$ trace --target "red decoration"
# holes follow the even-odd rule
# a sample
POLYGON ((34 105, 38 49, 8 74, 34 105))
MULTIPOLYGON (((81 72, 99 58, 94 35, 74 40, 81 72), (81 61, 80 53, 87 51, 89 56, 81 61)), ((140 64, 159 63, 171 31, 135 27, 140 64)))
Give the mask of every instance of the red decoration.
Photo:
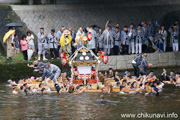
POLYGON ((65 58, 65 52, 61 52, 61 58, 65 58))
POLYGON ((76 69, 74 72, 75 77, 76 76, 80 75, 79 74, 79 73, 76 69))
POLYGON ((67 62, 66 58, 62 58, 62 63, 64 66, 68 63, 67 62))
POLYGON ((103 60, 104 63, 106 64, 108 61, 108 56, 106 55, 104 55, 103 60))
POLYGON ((90 41, 92 38, 92 33, 88 33, 87 36, 88 40, 90 41))
POLYGON ((104 57, 104 51, 100 51, 101 57, 104 57))

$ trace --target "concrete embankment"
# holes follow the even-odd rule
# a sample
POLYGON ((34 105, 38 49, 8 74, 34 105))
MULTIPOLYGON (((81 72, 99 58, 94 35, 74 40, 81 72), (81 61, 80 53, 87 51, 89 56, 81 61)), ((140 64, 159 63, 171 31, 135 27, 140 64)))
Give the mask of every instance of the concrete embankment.
MULTIPOLYGON (((159 70, 164 67, 168 69, 173 68, 171 69, 180 70, 180 52, 169 52, 165 53, 154 53, 148 54, 148 59, 146 60, 154 65, 147 70, 158 70, 156 71, 159 75, 159 70)), ((22 62, 24 63, 0 63, 0 80, 5 80, 10 79, 17 80, 22 76, 39 76, 39 74, 34 72, 32 68, 28 68, 27 66, 27 62, 22 62)), ((118 56, 109 56, 108 59, 108 63, 106 64, 101 63, 99 69, 99 71, 108 71, 109 68, 113 68, 115 70, 119 70, 121 74, 126 70, 132 71, 133 68, 131 63, 133 59, 134 59, 136 55, 120 55, 118 56)), ((64 66, 62 65, 60 60, 52 60, 51 63, 55 64, 61 68, 62 72, 67 72, 69 76, 70 74, 70 68, 68 65, 64 66)))
MULTIPOLYGON (((180 65, 180 52, 167 52, 165 53, 152 53, 148 54, 148 60, 147 58, 148 63, 152 63, 153 65, 153 66, 149 68, 160 68, 167 67, 165 68, 170 67, 179 67, 180 65)), ((129 70, 133 69, 132 64, 132 60, 137 56, 135 55, 121 55, 117 56, 109 56, 108 59, 108 63, 106 64, 101 63, 103 64, 101 64, 99 70, 102 71, 106 71, 110 68, 113 68, 115 70, 129 70)))

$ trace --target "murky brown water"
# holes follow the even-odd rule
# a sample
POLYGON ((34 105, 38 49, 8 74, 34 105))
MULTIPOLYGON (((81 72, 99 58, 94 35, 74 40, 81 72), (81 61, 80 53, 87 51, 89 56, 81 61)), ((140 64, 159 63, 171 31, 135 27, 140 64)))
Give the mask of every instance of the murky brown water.
MULTIPOLYGON (((15 95, 11 94, 11 89, 4 83, 0 85, 0 120, 29 119, 42 120, 49 119, 53 119, 57 120, 62 119, 62 120, 71 119, 77 120, 86 119, 93 119, 100 120, 104 119, 110 120, 114 119, 115 120, 120 119, 125 120, 128 118, 122 118, 121 115, 123 113, 142 113, 140 112, 155 113, 174 112, 180 115, 180 88, 176 88, 171 85, 166 85, 163 90, 160 96, 144 96, 140 94, 132 95, 122 95, 118 93, 105 94, 105 98, 110 102, 106 104, 100 104, 96 102, 101 94, 99 93, 84 93, 76 95, 72 94, 63 94, 59 95, 55 94, 37 95, 31 96, 19 95, 15 95)), ((180 119, 180 117, 177 118, 180 119)), ((168 120, 170 119, 165 119, 168 120)))

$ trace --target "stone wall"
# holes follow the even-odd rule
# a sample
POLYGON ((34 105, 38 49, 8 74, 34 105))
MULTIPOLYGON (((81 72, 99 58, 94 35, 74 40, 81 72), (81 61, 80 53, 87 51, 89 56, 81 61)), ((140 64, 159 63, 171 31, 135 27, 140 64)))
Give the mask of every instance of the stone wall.
MULTIPOLYGON (((148 63, 152 63, 154 65, 152 66, 151 67, 151 68, 155 68, 172 67, 176 67, 180 66, 180 52, 169 52, 165 53, 152 53, 148 54, 148 60, 147 58, 148 63)), ((133 69, 132 64, 132 60, 137 56, 135 55, 122 55, 118 56, 109 56, 108 58, 108 62, 107 64, 101 63, 99 70, 102 71, 106 71, 110 68, 113 68, 115 70, 128 70, 133 69)))
POLYGON ((61 26, 72 27, 75 31, 81 26, 84 28, 91 25, 97 25, 100 27, 104 28, 106 22, 109 18, 112 22, 111 24, 113 27, 116 23, 120 23, 121 29, 124 25, 128 25, 131 23, 137 24, 144 20, 145 21, 154 19, 158 20, 160 24, 164 24, 168 28, 172 23, 175 19, 179 18, 180 14, 180 1, 176 0, 130 0, 117 2, 117 0, 114 2, 102 3, 98 3, 92 4, 94 3, 84 4, 70 4, 48 5, 11 5, 12 9, 14 10, 24 23, 26 23, 27 27, 35 33, 39 32, 39 27, 44 27, 47 33, 49 33, 51 28, 55 28, 57 32, 61 26))
POLYGON ((0 0, 0 4, 16 4, 21 2, 21 0, 0 0))
POLYGON ((1 20, 0 25, 0 51, 1 55, 5 55, 6 53, 6 44, 4 44, 2 43, 3 37, 8 30, 8 27, 6 27, 6 23, 7 24, 11 22, 15 22, 20 23, 24 26, 22 27, 16 28, 16 33, 19 37, 20 40, 22 35, 22 34, 26 34, 26 33, 28 30, 26 26, 26 24, 24 24, 16 13, 12 10, 10 6, 6 5, 0 5, 0 22, 1 20))

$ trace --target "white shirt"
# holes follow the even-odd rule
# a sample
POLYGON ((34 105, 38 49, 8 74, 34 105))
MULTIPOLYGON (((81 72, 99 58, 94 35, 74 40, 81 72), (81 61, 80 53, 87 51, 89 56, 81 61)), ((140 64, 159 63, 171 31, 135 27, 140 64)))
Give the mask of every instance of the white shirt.
POLYGON ((162 89, 164 85, 164 83, 162 83, 156 87, 158 87, 158 88, 162 89))
POLYGON ((33 40, 30 40, 28 44, 30 45, 34 45, 34 37, 32 34, 31 36, 27 36, 26 39, 27 40, 31 39, 32 37, 33 40))

